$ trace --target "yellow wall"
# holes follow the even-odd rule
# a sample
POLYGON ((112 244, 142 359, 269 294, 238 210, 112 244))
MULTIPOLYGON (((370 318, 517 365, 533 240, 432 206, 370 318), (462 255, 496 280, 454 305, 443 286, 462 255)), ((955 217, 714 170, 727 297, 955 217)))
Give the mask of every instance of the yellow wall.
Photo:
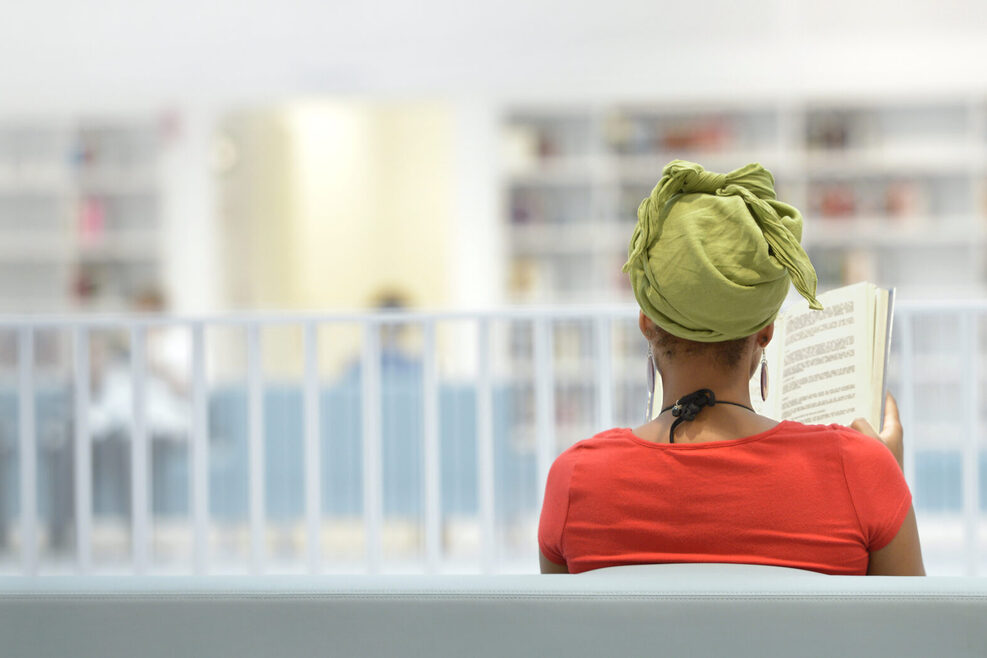
POLYGON ((406 104, 386 106, 352 102, 310 102, 291 107, 285 116, 292 140, 293 253, 293 306, 323 309, 368 307, 383 290, 403 291, 412 305, 431 307, 445 305, 449 292, 448 239, 453 191, 452 123, 449 110, 434 104, 406 104))
POLYGON ((233 151, 229 165, 220 169, 218 179, 218 214, 222 237, 220 247, 223 270, 223 306, 234 310, 287 308, 294 305, 288 284, 292 263, 292 236, 295 229, 292 194, 288 173, 293 167, 289 127, 279 113, 271 111, 249 111, 229 115, 221 122, 214 149, 225 146, 233 151))
MULTIPOLYGON (((411 306, 440 307, 448 305, 450 292, 450 232, 455 183, 452 111, 440 104, 414 103, 387 104, 350 101, 314 101, 228 116, 220 130, 237 148, 236 162, 220 178, 227 307, 239 309, 284 310, 352 310, 372 307, 383 292, 399 292, 411 306)), ((300 369, 300 341, 264 338, 265 371, 277 375, 295 375, 300 369)), ((359 353, 359 333, 350 330, 323 341, 322 362, 329 371, 337 371, 359 353)), ((229 361, 235 364, 241 348, 233 345, 229 361)))

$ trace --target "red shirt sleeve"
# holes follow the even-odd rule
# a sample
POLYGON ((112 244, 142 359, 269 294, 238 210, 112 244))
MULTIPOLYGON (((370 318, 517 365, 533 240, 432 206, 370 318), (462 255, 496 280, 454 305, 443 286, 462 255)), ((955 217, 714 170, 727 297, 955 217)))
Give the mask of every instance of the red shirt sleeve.
POLYGON ((563 544, 563 536, 569 508, 569 492, 576 451, 575 447, 571 447, 557 458, 550 469, 547 479, 546 489, 541 512, 538 533, 539 548, 546 557, 557 564, 565 563, 563 544))
POLYGON ((911 505, 911 495, 900 467, 889 449, 879 440, 842 427, 844 436, 841 445, 844 472, 851 499, 869 552, 881 549, 895 537, 911 505))

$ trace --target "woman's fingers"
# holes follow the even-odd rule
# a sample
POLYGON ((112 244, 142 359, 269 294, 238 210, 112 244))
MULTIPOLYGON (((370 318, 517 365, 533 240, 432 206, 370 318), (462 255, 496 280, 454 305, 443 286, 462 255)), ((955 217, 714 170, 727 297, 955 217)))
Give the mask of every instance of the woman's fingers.
POLYGON ((879 439, 881 438, 878 433, 866 419, 862 418, 856 418, 850 425, 850 427, 862 433, 879 439))
POLYGON ((891 393, 887 393, 885 401, 885 406, 884 425, 880 437, 882 441, 886 444, 893 454, 901 467, 903 468, 903 429, 900 420, 899 410, 895 398, 891 393))
POLYGON ((882 431, 879 433, 865 418, 857 418, 851 423, 850 427, 862 433, 882 441, 892 453, 899 464, 903 469, 903 430, 896 401, 892 395, 888 393, 885 400, 885 411, 882 431))
POLYGON ((884 420, 884 427, 886 431, 890 427, 895 427, 900 433, 901 429, 901 425, 899 412, 896 400, 890 392, 886 394, 884 420))

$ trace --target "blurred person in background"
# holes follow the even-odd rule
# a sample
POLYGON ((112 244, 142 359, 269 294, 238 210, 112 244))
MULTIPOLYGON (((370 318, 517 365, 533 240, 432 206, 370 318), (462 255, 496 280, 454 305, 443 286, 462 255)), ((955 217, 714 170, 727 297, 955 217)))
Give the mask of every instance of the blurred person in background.
MULTIPOLYGON (((94 503, 97 512, 124 517, 130 516, 130 469, 131 433, 134 420, 134 375, 131 362, 133 346, 129 335, 108 335, 104 341, 93 341, 92 397, 87 420, 93 441, 94 503)), ((190 350, 188 332, 172 327, 147 325, 144 341, 145 376, 144 387, 144 409, 151 454, 156 455, 174 451, 185 443, 190 423, 187 374, 190 350)), ((167 310, 166 300, 160 291, 152 288, 143 291, 133 299, 132 306, 136 312, 152 316, 159 315, 167 310)), ((156 471, 151 475, 154 482, 163 482, 164 475, 156 469, 165 468, 164 461, 159 458, 150 460, 156 471)), ((168 507, 168 502, 156 501, 168 507)))
POLYGON ((651 194, 641 203, 625 269, 640 307, 639 326, 649 345, 649 374, 660 374, 663 390, 660 414, 637 429, 616 428, 575 444, 556 459, 549 473, 538 533, 541 569, 546 573, 572 573, 625 564, 684 562, 746 563, 799 568, 828 574, 925 575, 910 491, 902 473, 902 430, 895 401, 888 395, 883 433, 878 434, 865 420, 854 421, 853 428, 781 422, 756 414, 751 405, 749 384, 773 335, 774 321, 792 285, 817 310, 815 271, 801 245, 802 218, 797 209, 776 199, 773 176, 757 163, 726 174, 711 173, 694 163, 672 161, 651 194))

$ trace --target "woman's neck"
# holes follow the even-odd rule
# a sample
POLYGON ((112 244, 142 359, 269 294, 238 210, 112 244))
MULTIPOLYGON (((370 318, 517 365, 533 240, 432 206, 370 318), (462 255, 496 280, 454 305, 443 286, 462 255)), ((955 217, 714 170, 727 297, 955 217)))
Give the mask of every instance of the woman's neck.
POLYGON ((747 406, 751 406, 749 387, 749 380, 741 369, 726 372, 721 368, 701 362, 678 365, 664 370, 661 374, 663 393, 661 408, 665 408, 674 404, 680 398, 701 389, 712 390, 716 399, 733 402, 747 406))
MULTIPOLYGON (((711 389, 717 401, 727 401, 751 407, 749 379, 741 366, 733 372, 725 372, 721 366, 711 368, 702 362, 677 363, 675 367, 662 369, 661 377, 663 388, 662 409, 673 405, 680 398, 701 389, 711 389)), ((682 423, 675 432, 675 443, 691 443, 737 439, 763 432, 775 426, 778 422, 732 405, 716 405, 700 412, 693 421, 682 423)), ((671 413, 665 413, 633 430, 634 434, 644 440, 661 443, 668 442, 672 423, 676 420, 671 413)))

